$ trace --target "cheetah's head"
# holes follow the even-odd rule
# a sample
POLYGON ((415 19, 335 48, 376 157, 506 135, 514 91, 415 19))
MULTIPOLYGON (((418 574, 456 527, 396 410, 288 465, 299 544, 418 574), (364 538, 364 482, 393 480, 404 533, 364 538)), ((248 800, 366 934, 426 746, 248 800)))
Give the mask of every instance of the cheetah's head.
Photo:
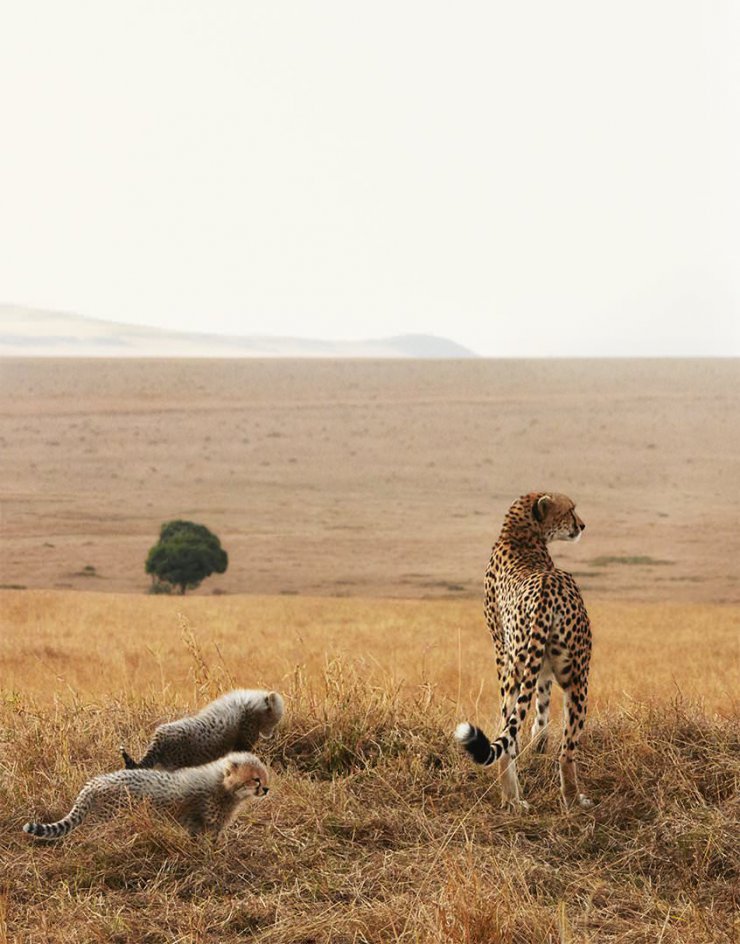
POLYGON ((244 752, 229 754, 224 772, 223 785, 226 791, 241 800, 267 795, 269 788, 269 771, 255 755, 244 752))
POLYGON ((584 523, 575 511, 575 505, 572 500, 563 494, 551 493, 533 495, 532 517, 546 543, 555 540, 578 541, 585 527, 584 523))

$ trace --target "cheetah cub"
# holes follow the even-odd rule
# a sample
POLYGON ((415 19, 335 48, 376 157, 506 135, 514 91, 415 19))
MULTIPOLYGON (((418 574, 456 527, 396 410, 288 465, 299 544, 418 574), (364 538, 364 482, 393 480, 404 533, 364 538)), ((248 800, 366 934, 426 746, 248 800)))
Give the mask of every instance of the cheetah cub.
POLYGON ((233 820, 242 805, 251 798, 267 795, 269 788, 269 774, 262 762, 253 754, 239 751, 206 765, 186 768, 172 772, 149 770, 121 770, 95 777, 82 788, 72 809, 65 817, 57 822, 45 824, 31 822, 24 824, 23 831, 36 837, 51 839, 64 836, 79 826, 88 816, 96 814, 108 818, 116 809, 126 805, 132 799, 147 799, 157 808, 168 812, 193 834, 209 832, 218 834, 233 820))
POLYGON ((155 731, 153 739, 138 765, 122 746, 121 753, 126 769, 156 768, 170 770, 208 763, 231 751, 247 751, 253 748, 259 736, 269 737, 283 716, 284 704, 281 695, 273 691, 239 689, 225 694, 204 707, 198 714, 160 725, 155 731))
POLYGON ((579 792, 575 756, 585 721, 591 644, 591 625, 578 587, 572 575, 555 567, 546 546, 553 540, 578 541, 585 527, 570 497, 554 493, 529 493, 515 501, 506 515, 498 541, 494 545, 485 579, 485 615, 493 639, 500 687, 502 722, 501 732, 492 744, 482 730, 466 723, 459 725, 454 735, 474 761, 485 766, 500 760, 504 803, 521 804, 515 761, 519 748, 520 732, 536 688, 537 704, 532 736, 536 749, 543 750, 546 740, 553 678, 564 692, 564 729, 560 757, 561 791, 565 805, 591 806, 591 801, 579 792))

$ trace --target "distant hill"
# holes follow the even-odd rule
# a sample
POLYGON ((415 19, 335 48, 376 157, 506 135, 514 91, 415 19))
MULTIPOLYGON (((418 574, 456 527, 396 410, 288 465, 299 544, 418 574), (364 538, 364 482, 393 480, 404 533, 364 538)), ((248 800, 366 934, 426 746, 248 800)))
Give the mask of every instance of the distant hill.
POLYGON ((65 313, 0 305, 0 356, 144 357, 307 357, 410 358, 464 358, 478 356, 451 340, 430 335, 415 334, 363 341, 330 341, 287 337, 237 336, 173 331, 112 322, 65 313))

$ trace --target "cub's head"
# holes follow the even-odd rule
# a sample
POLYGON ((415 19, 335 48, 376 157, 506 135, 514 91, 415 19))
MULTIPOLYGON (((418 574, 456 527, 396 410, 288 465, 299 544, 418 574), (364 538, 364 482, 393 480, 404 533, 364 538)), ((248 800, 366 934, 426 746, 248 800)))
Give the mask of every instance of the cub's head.
POLYGON ((253 754, 244 752, 228 754, 223 779, 224 790, 241 800, 267 795, 269 789, 269 772, 263 763, 253 754))
POLYGON ((537 493, 532 496, 532 517, 535 525, 546 542, 555 540, 578 541, 585 527, 584 523, 575 511, 575 505, 572 500, 563 494, 553 493, 537 493))
POLYGON ((260 713, 259 722, 259 726, 260 736, 267 738, 271 736, 275 728, 282 718, 284 711, 284 703, 280 693, 271 691, 265 694, 260 713))

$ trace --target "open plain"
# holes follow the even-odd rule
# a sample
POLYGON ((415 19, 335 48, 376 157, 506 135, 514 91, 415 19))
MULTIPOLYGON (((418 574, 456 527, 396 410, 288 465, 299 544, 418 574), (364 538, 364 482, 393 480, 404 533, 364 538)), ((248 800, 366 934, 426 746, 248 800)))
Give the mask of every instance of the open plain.
POLYGON ((737 602, 740 598, 740 490, 740 366, 736 360, 590 361, 207 361, 14 359, 0 364, 0 446, 3 455, 2 584, 14 586, 145 592, 144 561, 163 521, 180 516, 202 522, 218 533, 232 560, 226 575, 207 581, 200 592, 408 597, 479 596, 483 570, 506 508, 524 490, 554 489, 572 495, 588 528, 581 543, 559 551, 562 564, 575 572, 587 593, 609 599, 737 602))
POLYGON ((730 944, 737 939, 739 723, 738 503, 740 372, 733 361, 497 362, 11 361, 0 366, 4 487, 0 651, 0 943, 228 944, 246 939, 271 944, 564 944, 730 944), (589 714, 581 753, 583 786, 596 803, 588 812, 564 813, 557 792, 558 702, 554 705, 551 748, 541 757, 524 748, 520 766, 529 812, 501 811, 496 770, 474 768, 452 743, 451 732, 463 718, 493 730, 498 709, 494 662, 480 604, 483 569, 508 503, 523 491, 543 487, 566 491, 588 525, 581 543, 553 545, 555 563, 578 574, 595 631, 589 714), (276 773, 270 797, 251 806, 220 841, 196 840, 146 807, 133 807, 109 822, 88 823, 62 843, 36 843, 20 831, 27 818, 61 817, 89 776, 118 766, 118 744, 138 752, 155 726, 233 686, 274 687, 286 694, 286 716, 275 738, 257 747, 276 773), (162 522, 177 516, 201 521, 218 533, 231 558, 228 571, 185 597, 150 595, 142 564, 162 522))

